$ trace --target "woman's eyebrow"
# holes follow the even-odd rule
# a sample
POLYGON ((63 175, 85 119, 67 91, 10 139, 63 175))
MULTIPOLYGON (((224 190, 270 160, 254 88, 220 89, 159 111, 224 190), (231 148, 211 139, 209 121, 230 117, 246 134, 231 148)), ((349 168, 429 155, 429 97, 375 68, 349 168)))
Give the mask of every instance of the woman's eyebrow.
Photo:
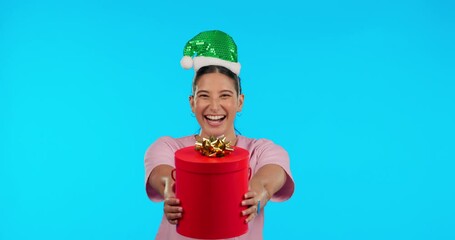
POLYGON ((210 92, 206 90, 198 90, 196 93, 196 94, 205 93, 206 93, 206 94, 210 92))
POLYGON ((234 92, 231 90, 221 90, 220 93, 229 93, 233 94, 234 92))

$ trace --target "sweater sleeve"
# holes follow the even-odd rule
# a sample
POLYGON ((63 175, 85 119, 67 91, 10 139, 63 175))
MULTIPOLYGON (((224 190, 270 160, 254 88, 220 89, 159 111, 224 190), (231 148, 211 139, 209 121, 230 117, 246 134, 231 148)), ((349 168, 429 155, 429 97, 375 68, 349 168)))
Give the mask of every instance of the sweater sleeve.
POLYGON ((280 190, 275 193, 270 200, 278 202, 284 201, 290 198, 294 191, 294 181, 291 173, 289 155, 285 149, 269 140, 262 139, 258 141, 258 146, 256 150, 257 158, 257 163, 256 168, 255 166, 256 171, 262 167, 268 164, 274 164, 278 165, 282 167, 286 173, 286 179, 285 183, 280 190))

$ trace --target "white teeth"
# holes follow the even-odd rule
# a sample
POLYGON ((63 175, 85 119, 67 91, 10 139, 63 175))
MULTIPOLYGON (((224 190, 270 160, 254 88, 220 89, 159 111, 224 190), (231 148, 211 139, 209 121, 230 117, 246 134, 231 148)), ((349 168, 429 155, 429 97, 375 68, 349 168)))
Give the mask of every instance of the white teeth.
POLYGON ((206 118, 210 120, 215 120, 213 121, 219 120, 225 117, 222 115, 215 115, 217 116, 213 115, 206 115, 206 118))

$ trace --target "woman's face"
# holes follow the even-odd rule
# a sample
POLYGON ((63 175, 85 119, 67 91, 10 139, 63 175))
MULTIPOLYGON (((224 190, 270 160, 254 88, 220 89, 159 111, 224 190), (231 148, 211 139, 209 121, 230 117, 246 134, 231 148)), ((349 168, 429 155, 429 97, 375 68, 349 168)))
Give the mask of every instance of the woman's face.
POLYGON ((241 111, 243 104, 244 97, 243 94, 238 96, 234 86, 234 80, 223 74, 219 73, 209 73, 201 76, 199 79, 195 88, 194 96, 190 96, 190 103, 192 111, 195 115, 202 129, 201 136, 206 137, 214 136, 217 137, 223 135, 230 141, 235 140, 234 121, 237 112, 241 111))

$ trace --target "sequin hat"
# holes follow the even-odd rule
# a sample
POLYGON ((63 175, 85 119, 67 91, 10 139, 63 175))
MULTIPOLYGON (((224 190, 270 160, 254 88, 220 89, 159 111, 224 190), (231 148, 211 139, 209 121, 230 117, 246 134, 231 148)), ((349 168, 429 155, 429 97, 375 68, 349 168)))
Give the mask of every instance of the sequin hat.
POLYGON ((183 56, 180 62, 182 67, 186 69, 189 69, 193 67, 196 72, 202 67, 212 65, 217 65, 226 67, 239 76, 241 64, 238 62, 237 47, 233 39, 227 34, 218 30, 211 30, 202 32, 190 39, 184 47, 183 56))

